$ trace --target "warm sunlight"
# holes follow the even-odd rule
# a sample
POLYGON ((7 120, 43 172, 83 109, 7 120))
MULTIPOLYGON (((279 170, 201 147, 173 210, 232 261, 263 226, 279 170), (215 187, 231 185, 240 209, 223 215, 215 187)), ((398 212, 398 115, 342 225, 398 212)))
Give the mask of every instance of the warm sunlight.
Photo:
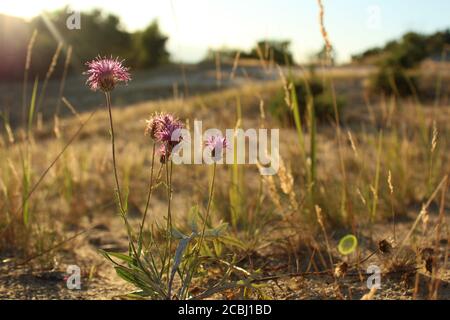
MULTIPOLYGON (((123 1, 100 0, 1 0, 0 5, 0 13, 29 18, 39 14, 42 10, 51 11, 61 8, 67 5, 76 10, 90 10, 97 7, 121 17, 121 25, 129 31, 136 31, 145 28, 153 19, 157 19, 162 29, 169 34, 168 49, 177 61, 199 62, 210 48, 218 49, 222 47, 250 49, 252 43, 264 38, 282 38, 291 40, 293 53, 297 60, 304 62, 315 52, 321 49, 320 32, 310 27, 317 19, 316 0, 213 0, 146 0, 144 5, 142 0, 127 0, 125 11, 123 1)), ((393 1, 387 0, 346 0, 346 9, 342 10, 338 1, 323 1, 330 9, 327 23, 332 33, 337 54, 336 58, 341 62, 348 62, 352 55, 368 47, 378 46, 408 31, 432 32, 438 29, 444 29, 448 24, 448 13, 450 9, 450 2, 440 0, 418 1, 411 7, 408 1, 400 0, 393 1), (405 15, 397 15, 400 11, 405 15)))
MULTIPOLYGON (((385 317, 386 309, 365 304, 361 313, 342 300, 450 300, 449 219, 450 143, 450 0, 89 0, 0 0, 0 317, 6 300, 115 300, 129 320, 136 317, 155 318, 160 311, 166 319, 281 319, 282 311, 308 318, 299 300, 321 300, 310 313, 315 318, 324 310, 336 316, 375 314, 385 317), (331 310, 333 306, 348 306, 351 310, 331 310), (336 299, 331 308, 323 304, 336 299), (124 300, 139 300, 127 305, 124 300)), ((96 317, 77 304, 59 312, 47 303, 36 301, 46 315, 55 314, 64 320, 66 312, 86 318, 111 320, 104 312, 114 309, 112 304, 98 306, 102 316, 96 317)), ((25 307, 19 301, 11 313, 16 318, 25 307)))
POLYGON ((56 1, 52 0, 43 0, 37 1, 31 0, 25 1, 21 0, 17 1, 14 0, 10 1, 0 1, 0 13, 26 18, 30 18, 39 14, 44 10, 50 9, 54 9, 56 1))

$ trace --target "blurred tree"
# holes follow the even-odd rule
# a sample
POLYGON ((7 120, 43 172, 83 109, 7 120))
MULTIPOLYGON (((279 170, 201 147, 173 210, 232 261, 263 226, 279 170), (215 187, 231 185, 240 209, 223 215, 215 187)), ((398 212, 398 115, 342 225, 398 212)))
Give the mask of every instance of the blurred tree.
MULTIPOLYGON (((320 51, 315 54, 312 60, 314 61, 311 61, 315 64, 320 65, 328 62, 329 57, 328 59, 327 47, 324 45, 320 51)), ((330 61, 333 66, 336 64, 337 56, 337 55, 336 51, 332 47, 330 54, 331 61, 330 61)))
POLYGON ((204 61, 209 61, 214 60, 217 52, 219 53, 222 58, 234 59, 239 51, 240 53, 240 58, 255 59, 262 59, 268 61, 273 61, 280 65, 295 64, 292 54, 290 50, 290 41, 282 40, 262 40, 257 42, 257 43, 249 52, 241 51, 237 49, 231 49, 226 47, 216 50, 210 49, 205 57, 204 61))
POLYGON ((382 48, 371 48, 360 54, 352 56, 352 61, 365 63, 370 62, 377 64, 383 68, 404 68, 408 69, 416 67, 421 62, 428 57, 440 56, 445 47, 450 45, 450 30, 446 30, 437 32, 431 35, 425 35, 413 32, 406 33, 399 41, 390 41, 382 48))
POLYGON ((254 48, 250 52, 251 57, 256 58, 261 58, 265 60, 272 60, 276 63, 282 65, 288 64, 290 65, 294 64, 293 54, 290 52, 290 48, 291 42, 286 40, 263 40, 258 42, 254 48))
POLYGON ((132 63, 138 68, 149 68, 164 64, 169 62, 169 54, 166 49, 166 45, 168 37, 161 33, 157 20, 154 20, 143 32, 138 32, 133 35, 133 53, 130 58, 132 63))
POLYGON ((401 41, 392 46, 389 51, 390 51, 386 58, 380 62, 381 66, 386 67, 399 67, 408 69, 414 67, 427 57, 426 46, 426 38, 422 35, 415 33, 411 32, 404 35, 401 41))
MULTIPOLYGON (((241 50, 231 48, 223 47, 219 49, 208 49, 207 53, 204 59, 204 61, 214 61, 216 58, 216 53, 220 54, 221 59, 226 59, 231 60, 235 59, 235 58, 237 54, 241 50)), ((248 56, 248 52, 246 55, 245 51, 244 53, 240 52, 240 57, 247 55, 248 56)))
MULTIPOLYGON (((38 40, 36 44, 36 56, 45 57, 51 59, 52 53, 59 40, 68 45, 73 45, 75 56, 79 62, 90 60, 98 55, 107 56, 119 56, 123 57, 127 55, 131 49, 131 36, 128 32, 124 31, 117 16, 110 14, 106 14, 98 9, 82 14, 81 19, 81 30, 71 30, 67 28, 66 23, 68 16, 69 9, 67 7, 49 13, 45 13, 33 19, 31 23, 32 27, 37 29, 39 33, 38 40)), ((34 65, 34 68, 42 71, 45 66, 44 60, 44 66, 34 65)))
MULTIPOLYGON (((21 19, 0 15, 0 55, 2 59, 0 66, 0 80, 21 80, 23 77, 27 48, 33 29, 37 30, 38 34, 32 53, 32 60, 30 72, 30 80, 37 76, 43 80, 59 42, 63 43, 66 49, 70 44, 73 49, 72 70, 79 74, 84 70, 84 62, 89 61, 99 55, 119 57, 127 60, 127 64, 133 68, 148 68, 169 62, 169 54, 166 49, 166 45, 168 38, 161 33, 157 21, 152 22, 145 30, 134 33, 127 32, 123 27, 118 16, 111 14, 105 13, 98 9, 87 12, 81 13, 81 29, 68 29, 67 20, 72 11, 67 7, 51 12, 45 12, 28 23, 21 19)), ((62 74, 64 54, 61 54, 53 76, 57 77, 62 74)))

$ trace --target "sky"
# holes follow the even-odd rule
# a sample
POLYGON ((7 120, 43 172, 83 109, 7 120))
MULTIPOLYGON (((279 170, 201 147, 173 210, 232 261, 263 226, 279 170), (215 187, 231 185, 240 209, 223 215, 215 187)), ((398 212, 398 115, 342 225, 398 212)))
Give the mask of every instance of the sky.
MULTIPOLYGON (((144 28, 154 19, 158 19, 161 28, 169 37, 168 49, 174 61, 196 62, 202 59, 209 48, 216 49, 223 47, 232 48, 249 49, 260 39, 288 39, 292 41, 292 50, 297 61, 304 62, 313 54, 321 49, 323 43, 318 22, 318 8, 316 0, 129 0, 123 1, 101 0, 0 0, 0 13, 8 14, 29 19, 44 10, 50 11, 68 5, 72 8, 81 11, 100 8, 120 16, 125 29, 132 31, 144 28)), ((388 41, 399 37, 407 31, 430 33, 450 27, 450 0, 323 0, 325 8, 325 25, 340 62, 347 62, 352 55, 371 47, 382 45, 388 41)))

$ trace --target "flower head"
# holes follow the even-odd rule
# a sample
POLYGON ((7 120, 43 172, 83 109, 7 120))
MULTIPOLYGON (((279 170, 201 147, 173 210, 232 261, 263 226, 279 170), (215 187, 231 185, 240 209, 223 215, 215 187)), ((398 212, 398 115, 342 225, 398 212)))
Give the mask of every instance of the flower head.
POLYGON ((181 142, 182 138, 180 133, 179 132, 183 127, 183 126, 180 121, 177 121, 169 123, 160 129, 157 133, 157 139, 161 142, 169 145, 173 147, 179 143, 181 142))
POLYGON ((117 83, 124 82, 126 83, 132 79, 129 72, 129 68, 123 66, 121 61, 119 61, 117 57, 116 59, 103 57, 98 56, 97 58, 91 61, 86 63, 88 70, 84 74, 89 75, 87 83, 93 91, 101 90, 105 92, 109 92, 113 90, 117 83))
POLYGON ((158 139, 157 138, 157 132, 159 131, 160 123, 158 118, 160 117, 156 114, 155 114, 148 120, 146 120, 146 124, 147 123, 145 128, 144 135, 149 136, 154 140, 158 139))
POLYGON ((226 138, 219 135, 213 135, 208 138, 205 144, 207 148, 211 149, 211 154, 213 158, 220 158, 222 154, 222 151, 228 148, 229 148, 229 144, 226 138))
POLYGON ((174 140, 174 134, 179 130, 183 128, 182 122, 170 114, 162 113, 160 114, 155 114, 147 121, 147 125, 145 130, 145 134, 149 136, 156 141, 167 145, 172 148, 176 145, 181 142, 181 136, 174 140))

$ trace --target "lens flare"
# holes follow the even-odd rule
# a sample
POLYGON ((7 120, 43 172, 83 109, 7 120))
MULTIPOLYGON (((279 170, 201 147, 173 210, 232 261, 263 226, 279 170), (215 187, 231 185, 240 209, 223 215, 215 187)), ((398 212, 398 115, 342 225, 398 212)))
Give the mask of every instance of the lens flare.
POLYGON ((338 251, 343 255, 348 255, 354 252, 358 246, 358 242, 357 238, 353 235, 345 235, 340 241, 338 245, 338 251))

